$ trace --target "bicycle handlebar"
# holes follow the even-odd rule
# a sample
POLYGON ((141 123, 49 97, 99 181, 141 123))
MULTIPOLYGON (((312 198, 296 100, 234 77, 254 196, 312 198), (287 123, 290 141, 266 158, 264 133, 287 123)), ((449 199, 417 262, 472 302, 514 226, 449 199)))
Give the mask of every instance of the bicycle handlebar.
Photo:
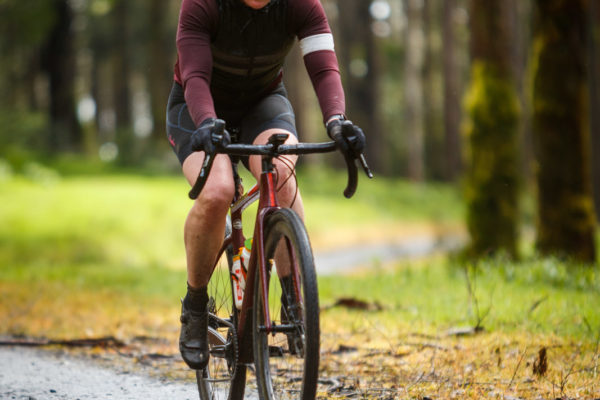
MULTIPOLYGON (((261 145, 233 144, 217 147, 214 154, 206 154, 201 170, 195 183, 189 193, 190 199, 196 199, 202 190, 205 184, 213 164, 216 153, 226 154, 238 156, 242 156, 259 155, 274 158, 281 155, 296 155, 333 152, 338 149, 336 142, 309 143, 283 144, 279 140, 286 140, 280 136, 280 138, 270 139, 268 144, 261 145)), ((354 159, 347 150, 343 152, 348 172, 348 178, 347 185, 344 191, 344 196, 350 199, 354 194, 357 188, 358 178, 357 167, 354 159)), ((363 155, 361 153, 358 159, 370 180, 373 176, 369 168, 363 155)))

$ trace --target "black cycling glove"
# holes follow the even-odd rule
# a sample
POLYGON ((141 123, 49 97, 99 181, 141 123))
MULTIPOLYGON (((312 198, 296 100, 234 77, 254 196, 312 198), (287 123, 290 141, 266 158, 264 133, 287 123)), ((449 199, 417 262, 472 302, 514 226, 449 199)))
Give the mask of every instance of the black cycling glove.
POLYGON ((358 157, 364 151, 366 144, 366 139, 364 133, 361 128, 341 116, 340 117, 331 119, 326 126, 328 135, 332 139, 344 150, 346 148, 352 152, 354 157, 358 157))
POLYGON ((209 154, 213 154, 216 148, 227 146, 232 142, 229 134, 225 128, 225 123, 223 120, 214 118, 208 118, 202 122, 198 128, 193 133, 191 137, 191 143, 193 151, 198 151, 202 150, 209 154))

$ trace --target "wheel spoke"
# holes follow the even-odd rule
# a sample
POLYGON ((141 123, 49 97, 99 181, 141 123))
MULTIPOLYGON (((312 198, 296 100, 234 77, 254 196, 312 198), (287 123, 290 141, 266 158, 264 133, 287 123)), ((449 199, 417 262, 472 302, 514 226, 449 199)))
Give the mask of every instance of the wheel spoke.
POLYGON ((243 399, 246 375, 246 367, 237 365, 237 338, 235 332, 237 317, 237 311, 233 304, 232 289, 230 277, 230 266, 231 256, 226 254, 217 265, 211 277, 208 288, 209 296, 209 326, 208 337, 210 357, 209 362, 205 370, 196 372, 200 400, 225 400, 232 399, 239 400, 243 399))

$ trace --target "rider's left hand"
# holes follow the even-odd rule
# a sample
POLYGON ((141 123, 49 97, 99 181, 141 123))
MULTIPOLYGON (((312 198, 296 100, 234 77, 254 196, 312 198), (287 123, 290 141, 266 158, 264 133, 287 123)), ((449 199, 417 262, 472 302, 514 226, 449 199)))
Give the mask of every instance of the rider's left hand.
POLYGON ((355 157, 357 157, 364 152, 366 144, 366 138, 362 129, 348 120, 346 120, 342 117, 334 118, 327 122, 327 132, 330 138, 331 138, 339 144, 341 139, 349 148, 355 157))

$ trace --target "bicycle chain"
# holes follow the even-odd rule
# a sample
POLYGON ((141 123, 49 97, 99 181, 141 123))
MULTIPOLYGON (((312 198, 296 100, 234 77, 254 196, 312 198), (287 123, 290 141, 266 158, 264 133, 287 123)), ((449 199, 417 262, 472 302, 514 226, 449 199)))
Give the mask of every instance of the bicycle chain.
MULTIPOLYGON (((239 359, 239 350, 237 332, 234 323, 234 326, 228 328, 227 341, 228 344, 231 343, 233 348, 233 356, 231 359, 228 355, 227 360, 228 369, 230 374, 231 380, 234 378, 238 363, 239 359)), ((233 322, 233 317, 231 319, 233 322)))

